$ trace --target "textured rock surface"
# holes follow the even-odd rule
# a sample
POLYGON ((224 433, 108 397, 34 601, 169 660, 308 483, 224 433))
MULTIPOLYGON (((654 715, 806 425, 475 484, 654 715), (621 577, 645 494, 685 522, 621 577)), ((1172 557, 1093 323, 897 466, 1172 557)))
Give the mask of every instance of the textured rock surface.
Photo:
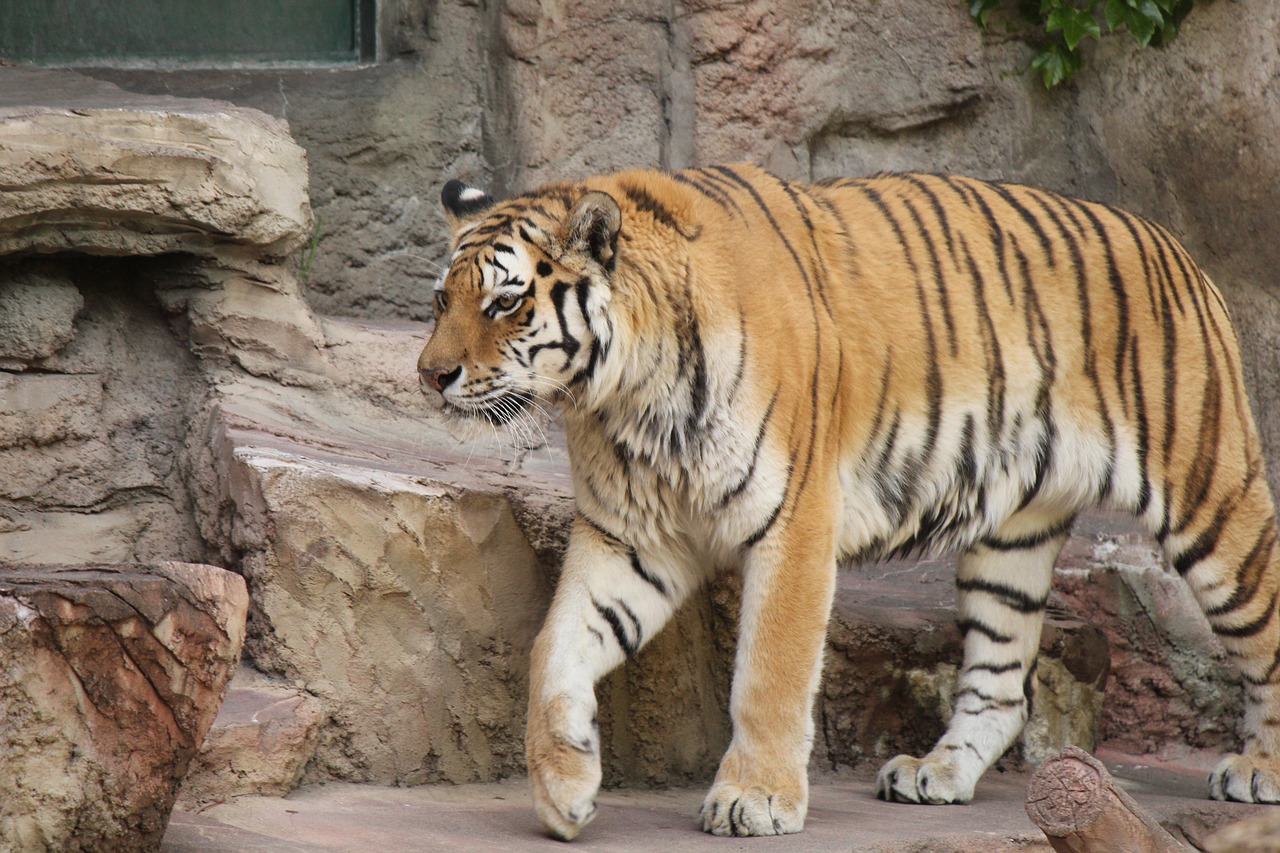
POLYGON ((231 104, 137 95, 67 72, 0 67, 0 251, 0 297, 0 560, 69 562, 204 558, 210 548, 201 540, 189 495, 190 470, 183 447, 191 422, 201 423, 211 379, 243 371, 292 385, 322 382, 323 334, 301 297, 292 269, 271 259, 300 245, 310 226, 305 157, 278 120, 231 104))
POLYGON ((6 738, 0 765, 0 837, 10 849, 135 853, 159 847, 178 784, 215 717, 225 685, 240 655, 248 601, 241 577, 210 566, 161 562, 152 566, 78 568, 10 565, 0 568, 0 727, 6 738))
POLYGON ((69 256, 61 261, 57 276, 47 274, 51 261, 19 261, 0 266, 0 280, 19 282, 19 288, 5 289, 16 317, 41 317, 45 352, 57 345, 77 303, 70 340, 35 358, 20 330, 34 326, 0 323, 0 359, 11 357, 27 369, 0 371, 0 561, 69 563, 147 561, 161 559, 205 560, 207 550, 199 535, 188 494, 188 472, 182 446, 191 416, 206 388, 196 360, 170 330, 167 316, 144 284, 154 262, 69 256), (44 313, 54 303, 62 310, 44 313))
POLYGON ((300 175, 305 174, 305 154, 290 138, 282 124, 261 113, 221 103, 133 96, 105 83, 89 83, 69 73, 7 67, 0 95, 0 184, 7 189, 0 197, 0 254, 26 249, 47 252, 72 250, 115 255, 147 255, 179 251, 205 252, 222 241, 249 244, 264 254, 283 256, 300 246, 310 231, 310 205, 300 175))
POLYGON ((178 807, 194 808, 233 797, 249 795, 284 796, 295 788, 314 752, 324 714, 320 701, 303 691, 284 686, 243 665, 229 683, 225 697, 199 752, 194 758, 178 792, 178 807))

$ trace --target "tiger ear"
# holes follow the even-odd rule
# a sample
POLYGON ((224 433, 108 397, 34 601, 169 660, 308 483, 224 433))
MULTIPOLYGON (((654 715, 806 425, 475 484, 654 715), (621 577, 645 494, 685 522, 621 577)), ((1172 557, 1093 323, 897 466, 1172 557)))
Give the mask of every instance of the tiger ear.
POLYGON ((441 200, 445 215, 454 232, 479 218, 495 204, 496 200, 485 191, 468 185, 458 180, 450 180, 444 186, 441 193, 441 200))
POLYGON ((621 212, 617 201, 607 193, 592 190, 580 198, 570 211, 565 221, 564 244, 566 252, 586 254, 607 270, 612 270, 616 258, 617 240, 621 225, 621 212))

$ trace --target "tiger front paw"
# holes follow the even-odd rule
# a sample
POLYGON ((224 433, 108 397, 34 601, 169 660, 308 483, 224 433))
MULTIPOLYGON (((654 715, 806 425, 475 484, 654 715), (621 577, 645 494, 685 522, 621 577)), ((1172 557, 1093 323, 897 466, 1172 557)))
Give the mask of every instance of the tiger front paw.
POLYGON ((807 811, 808 787, 806 771, 803 766, 789 772, 772 768, 765 772, 752 772, 750 763, 731 753, 723 761, 715 783, 708 794, 701 810, 701 825, 703 830, 718 836, 762 836, 792 834, 802 831, 807 811))
POLYGON ((574 839, 595 816, 597 795, 602 776, 599 753, 599 737, 593 707, 559 696, 538 707, 531 706, 526 741, 526 754, 535 812, 548 831, 557 838, 567 841, 574 839))
POLYGON ((876 795, 881 799, 896 802, 927 804, 950 804, 967 803, 972 799, 975 784, 963 779, 958 768, 952 763, 928 757, 920 759, 901 754, 887 762, 878 773, 876 783, 876 795))
POLYGON ((1212 799, 1252 803, 1280 804, 1280 759, 1245 755, 1232 755, 1222 759, 1209 778, 1209 793, 1212 799))

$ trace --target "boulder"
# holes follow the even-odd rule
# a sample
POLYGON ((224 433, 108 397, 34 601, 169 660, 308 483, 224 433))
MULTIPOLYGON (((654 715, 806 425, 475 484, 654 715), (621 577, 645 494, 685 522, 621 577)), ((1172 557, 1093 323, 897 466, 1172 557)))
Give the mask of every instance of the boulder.
POLYGON ((245 795, 284 796, 295 788, 314 752, 321 725, 325 718, 321 702, 306 692, 288 687, 266 677, 247 666, 242 666, 230 681, 225 698, 198 754, 192 762, 179 790, 178 807, 188 809, 245 795))
POLYGON ((241 577, 211 566, 168 562, 149 565, 75 567, 7 565, 0 569, 0 806, 0 838, 17 851, 81 851, 133 853, 159 849, 179 783, 215 717, 226 684, 240 655, 248 601, 241 577))

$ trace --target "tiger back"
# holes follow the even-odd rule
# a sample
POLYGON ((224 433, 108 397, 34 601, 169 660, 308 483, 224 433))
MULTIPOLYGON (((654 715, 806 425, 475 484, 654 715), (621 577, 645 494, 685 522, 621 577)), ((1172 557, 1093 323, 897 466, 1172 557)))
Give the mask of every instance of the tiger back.
POLYGON ((702 811, 702 827, 721 836, 799 832, 807 809, 813 706, 838 563, 916 553, 957 553, 958 612, 966 647, 950 727, 928 756, 893 758, 877 776, 877 793, 886 799, 926 803, 963 802, 1025 724, 1054 560, 1078 512, 1099 504, 1131 513, 1153 534, 1193 592, 1245 681, 1244 752, 1224 759, 1209 781, 1212 796, 1252 802, 1280 802, 1280 585, 1274 512, 1226 306, 1209 280, 1168 232, 1132 214, 1034 189, 953 177, 905 174, 807 184, 784 181, 752 167, 733 165, 671 173, 633 172, 548 187, 506 202, 452 181, 442 195, 454 231, 454 256, 436 288, 437 326, 418 363, 423 384, 459 416, 511 424, 537 405, 558 405, 566 428, 577 510, 563 571, 532 660, 527 755, 536 811, 553 835, 571 839, 591 820, 601 772, 593 684, 656 635, 686 597, 724 566, 742 571, 744 584, 730 711, 734 734, 702 811))

